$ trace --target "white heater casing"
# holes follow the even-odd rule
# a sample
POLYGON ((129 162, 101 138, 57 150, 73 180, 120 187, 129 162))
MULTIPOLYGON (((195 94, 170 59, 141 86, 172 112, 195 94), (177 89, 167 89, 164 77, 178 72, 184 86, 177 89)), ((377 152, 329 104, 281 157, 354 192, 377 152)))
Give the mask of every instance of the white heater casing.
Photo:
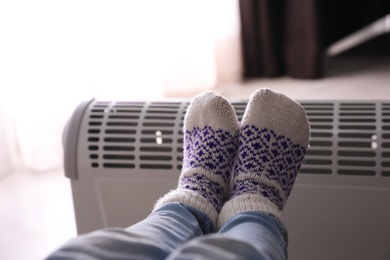
MULTIPOLYGON (((303 260, 308 259, 324 260, 335 259, 390 259, 390 102, 376 101, 340 101, 335 100, 317 101, 298 101, 304 106, 311 125, 311 141, 305 163, 302 167, 284 211, 284 219, 289 231, 289 259, 303 260)), ((65 174, 71 182, 77 228, 79 234, 106 227, 127 227, 147 217, 157 199, 176 187, 181 168, 183 139, 182 132, 184 114, 190 101, 186 100, 128 101, 124 102, 90 100, 82 103, 76 108, 64 131, 64 158, 65 174)), ((231 102, 240 121, 247 104, 247 100, 231 102)))

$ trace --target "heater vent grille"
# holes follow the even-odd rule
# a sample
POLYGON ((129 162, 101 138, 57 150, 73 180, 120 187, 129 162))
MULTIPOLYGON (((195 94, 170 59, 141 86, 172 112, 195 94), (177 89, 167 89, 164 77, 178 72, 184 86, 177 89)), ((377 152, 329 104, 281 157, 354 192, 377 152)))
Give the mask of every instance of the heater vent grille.
POLYGON ((333 152, 334 141, 334 137, 335 109, 335 105, 332 103, 310 103, 302 103, 305 109, 310 122, 311 130, 311 135, 310 148, 307 154, 305 163, 302 167, 300 172, 307 174, 332 174, 334 150, 333 152))
MULTIPOLYGON (((90 165, 93 168, 109 168, 171 170, 178 171, 182 168, 182 156, 183 148, 182 129, 185 112, 190 102, 107 102, 93 101, 87 109, 87 140, 90 165)), ((305 109, 311 125, 311 140, 305 163, 300 170, 301 174, 316 174, 325 175, 336 174, 346 176, 379 176, 390 177, 390 103, 372 102, 301 102, 305 109)), ((241 120, 248 102, 232 102, 239 120, 241 120)))
POLYGON ((88 137, 91 165, 94 169, 101 167, 105 168, 152 169, 169 170, 180 167, 181 159, 179 156, 174 156, 174 153, 180 153, 182 139, 175 137, 179 135, 177 131, 183 120, 182 116, 178 116, 185 105, 181 102, 96 102, 91 105, 88 126, 88 137))

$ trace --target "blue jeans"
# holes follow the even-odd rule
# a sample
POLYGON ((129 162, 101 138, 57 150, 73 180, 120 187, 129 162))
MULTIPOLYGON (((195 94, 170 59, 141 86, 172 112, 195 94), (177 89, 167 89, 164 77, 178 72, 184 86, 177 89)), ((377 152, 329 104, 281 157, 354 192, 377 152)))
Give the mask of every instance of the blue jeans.
POLYGON ((214 224, 206 214, 193 207, 178 203, 169 203, 154 212, 144 220, 126 229, 118 228, 108 228, 89 233, 73 239, 51 254, 47 259, 108 259, 112 260, 121 259, 279 259, 287 259, 287 231, 284 225, 277 219, 269 215, 258 212, 247 211, 239 213, 230 219, 217 233, 214 224))

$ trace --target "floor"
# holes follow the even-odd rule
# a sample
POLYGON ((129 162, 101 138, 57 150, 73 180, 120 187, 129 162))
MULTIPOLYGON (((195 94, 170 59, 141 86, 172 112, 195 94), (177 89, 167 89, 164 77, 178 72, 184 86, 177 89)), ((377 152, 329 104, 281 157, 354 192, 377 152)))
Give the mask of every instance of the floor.
MULTIPOLYGON (((42 259, 50 252, 74 236, 76 232, 71 193, 69 180, 65 178, 62 169, 37 173, 23 168, 0 178, 0 259, 14 260, 23 259, 42 259)), ((284 93, 295 99, 390 99, 390 51, 380 52, 378 48, 373 48, 369 51, 362 51, 347 53, 335 58, 326 60, 325 64, 326 77, 319 80, 298 80, 289 78, 267 79, 246 82, 242 84, 233 84, 216 87, 216 91, 231 99, 247 99, 253 91, 261 87, 267 87, 284 93)))
POLYGON ((72 197, 70 186, 70 182, 64 176, 62 169, 58 169, 46 172, 34 172, 27 169, 20 169, 0 179, 0 228, 1 232, 0 237, 0 259, 14 260, 25 259, 42 259, 51 251, 63 244, 72 237, 76 235, 76 230, 73 212, 72 197))

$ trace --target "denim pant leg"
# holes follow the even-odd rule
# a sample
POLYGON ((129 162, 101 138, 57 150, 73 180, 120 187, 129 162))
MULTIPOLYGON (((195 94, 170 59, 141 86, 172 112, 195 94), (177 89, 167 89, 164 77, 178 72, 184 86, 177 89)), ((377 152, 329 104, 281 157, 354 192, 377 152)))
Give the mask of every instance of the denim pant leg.
POLYGON ((204 213, 190 206, 177 203, 169 203, 154 212, 142 221, 125 229, 121 228, 108 228, 82 235, 72 240, 51 254, 47 259, 108 259, 112 260, 121 259, 164 259, 177 247, 187 241, 198 236, 216 231, 214 225, 209 217, 204 213))
POLYGON ((181 246, 167 258, 171 260, 186 259, 266 259, 287 259, 287 231, 284 225, 277 219, 269 215, 259 212, 246 211, 239 213, 228 221, 217 234, 212 234, 195 239, 186 243, 181 246))

